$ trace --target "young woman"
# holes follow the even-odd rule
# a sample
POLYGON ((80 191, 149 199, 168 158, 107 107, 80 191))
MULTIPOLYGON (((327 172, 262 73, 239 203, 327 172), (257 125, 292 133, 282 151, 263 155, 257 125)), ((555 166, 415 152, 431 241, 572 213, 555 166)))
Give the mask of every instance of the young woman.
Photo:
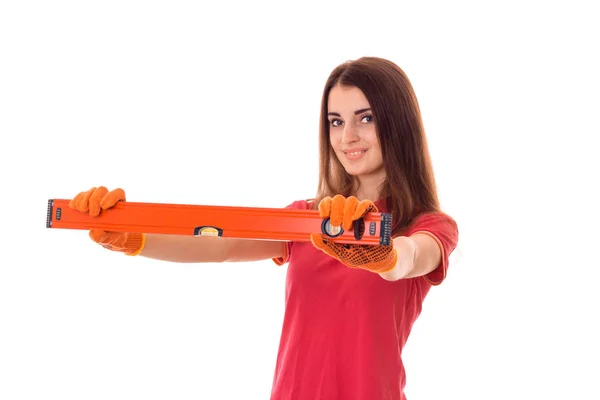
MULTIPOLYGON (((330 217, 330 223, 349 229, 353 221, 370 211, 391 212, 394 221, 392 246, 339 245, 318 234, 313 235, 310 242, 280 242, 233 239, 229 238, 130 234, 93 230, 89 233, 93 240, 111 250, 174 262, 235 262, 271 259, 279 265, 288 264, 286 291, 286 306, 272 390, 272 400, 359 399, 404 400, 405 373, 401 355, 411 329, 421 311, 422 303, 432 285, 439 285, 446 276, 449 256, 458 244, 458 230, 455 221, 440 209, 431 163, 417 99, 407 76, 397 65, 385 59, 366 57, 337 66, 327 80, 322 97, 320 137, 320 179, 315 199, 294 201, 287 208, 318 209, 322 218, 330 217)), ((125 198, 124 190, 99 187, 78 194, 71 202, 71 207, 95 216, 125 198)))

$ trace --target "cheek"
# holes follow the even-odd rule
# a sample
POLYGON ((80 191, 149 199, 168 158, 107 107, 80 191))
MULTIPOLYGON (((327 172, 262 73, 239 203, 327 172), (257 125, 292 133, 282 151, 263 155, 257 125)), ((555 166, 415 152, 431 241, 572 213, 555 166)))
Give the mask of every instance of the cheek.
POLYGON ((369 130, 368 134, 365 135, 365 138, 368 142, 371 148, 375 149, 376 151, 380 152, 380 146, 375 128, 371 130, 369 130))
POLYGON ((339 132, 339 130, 330 130, 329 139, 330 143, 334 149, 338 148, 341 141, 342 136, 339 132))

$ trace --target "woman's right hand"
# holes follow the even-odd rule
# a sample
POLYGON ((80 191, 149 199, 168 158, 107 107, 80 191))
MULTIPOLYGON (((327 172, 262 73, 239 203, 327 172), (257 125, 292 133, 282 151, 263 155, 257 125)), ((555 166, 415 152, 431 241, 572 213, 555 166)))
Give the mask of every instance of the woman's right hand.
MULTIPOLYGON (((111 208, 120 201, 126 201, 125 192, 121 188, 110 191, 105 186, 99 186, 79 193, 70 201, 69 207, 78 211, 86 213, 93 217, 99 216, 103 210, 111 208)), ((95 242, 110 250, 121 252, 127 255, 136 255, 140 253, 145 243, 145 235, 141 233, 135 233, 113 232, 96 229, 91 229, 89 233, 90 238, 95 242)))

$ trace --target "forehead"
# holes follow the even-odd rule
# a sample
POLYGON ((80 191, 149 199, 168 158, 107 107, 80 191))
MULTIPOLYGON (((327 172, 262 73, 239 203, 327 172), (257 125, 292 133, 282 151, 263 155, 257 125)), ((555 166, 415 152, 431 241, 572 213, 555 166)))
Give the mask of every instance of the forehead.
POLYGON ((365 95, 359 88, 352 86, 346 86, 336 85, 331 90, 328 97, 328 111, 342 111, 346 110, 353 111, 357 109, 370 107, 369 103, 365 95))

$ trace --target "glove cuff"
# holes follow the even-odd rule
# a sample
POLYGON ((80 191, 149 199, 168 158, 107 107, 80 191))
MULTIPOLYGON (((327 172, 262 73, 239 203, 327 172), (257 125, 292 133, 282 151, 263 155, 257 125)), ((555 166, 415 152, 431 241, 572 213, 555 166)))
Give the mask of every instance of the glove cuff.
POLYGON ((140 254, 144 248, 146 239, 146 235, 142 233, 129 233, 126 240, 125 245, 124 254, 128 256, 136 256, 140 254))
POLYGON ((398 260, 398 255, 396 249, 392 249, 389 256, 379 262, 371 263, 358 267, 379 274, 388 272, 395 268, 398 260))

